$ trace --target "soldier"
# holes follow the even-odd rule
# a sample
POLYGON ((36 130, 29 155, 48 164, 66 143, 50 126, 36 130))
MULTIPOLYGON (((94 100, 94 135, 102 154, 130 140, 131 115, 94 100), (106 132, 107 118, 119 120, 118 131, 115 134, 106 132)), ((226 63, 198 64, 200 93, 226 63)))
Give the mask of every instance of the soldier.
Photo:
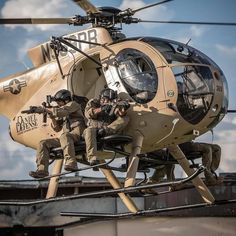
POLYGON ((128 117, 126 112, 129 107, 129 103, 121 100, 117 100, 117 93, 111 89, 107 88, 101 91, 99 99, 91 99, 87 104, 85 111, 85 116, 88 120, 88 128, 86 128, 83 135, 85 139, 86 145, 87 158, 91 165, 94 165, 100 163, 97 159, 97 135, 101 137, 107 135, 115 134, 116 133, 120 133, 127 125, 129 121, 129 117, 128 117))
MULTIPOLYGON (((148 178, 145 184, 149 184, 160 183, 165 177, 166 175, 166 180, 169 181, 174 181, 175 179, 174 173, 175 165, 173 164, 170 164, 166 165, 160 165, 156 167, 155 168, 152 176, 148 178)), ((145 189, 140 191, 142 192, 140 193, 149 194, 157 194, 157 192, 155 190, 151 189, 145 189)), ((173 186, 169 188, 172 190, 173 190, 173 186)))
POLYGON ((206 170, 204 171, 205 181, 207 185, 214 185, 221 184, 224 180, 216 176, 215 172, 219 166, 221 157, 221 149, 219 145, 215 144, 204 143, 198 142, 187 142, 179 145, 184 154, 187 155, 192 152, 201 152, 202 154, 202 163, 205 168, 206 166, 206 170))
MULTIPOLYGON (((166 165, 159 165, 156 167, 155 168, 152 176, 147 179, 146 183, 156 183, 161 182, 164 178, 166 175, 167 181, 172 181, 175 179, 174 172, 175 165, 173 164, 168 164, 166 165)), ((167 159, 168 157, 168 153, 167 149, 161 149, 159 150, 153 151, 152 154, 161 158, 162 159, 167 159)))
POLYGON ((155 169, 152 176, 148 179, 147 183, 156 183, 161 182, 164 178, 166 175, 167 181, 173 181, 175 180, 174 171, 175 165, 173 164, 169 164, 167 165, 161 165, 155 168, 155 169))
MULTIPOLYGON (((220 178, 216 176, 215 172, 219 166, 221 157, 221 149, 219 145, 215 144, 192 142, 186 142, 179 145, 180 148, 186 156, 194 152, 201 152, 202 154, 202 163, 205 168, 206 166, 206 170, 204 171, 205 181, 207 185, 214 185, 221 184, 223 180, 223 179, 220 178)), ((171 181, 174 180, 174 165, 164 165, 155 169, 153 175, 149 178, 149 182, 159 182, 163 179, 166 174, 167 176, 167 180, 171 181)), ((163 152, 163 150, 159 150, 158 152, 163 152)))
POLYGON ((63 133, 61 134, 60 139, 56 138, 41 140, 37 148, 36 160, 37 166, 37 171, 32 171, 28 174, 34 178, 40 178, 48 176, 48 172, 50 149, 52 148, 61 146, 62 147, 65 160, 65 164, 64 169, 67 171, 74 171, 78 170, 75 155, 74 143, 78 142, 85 128, 84 116, 80 105, 76 102, 72 100, 71 94, 69 90, 62 89, 55 94, 54 99, 58 105, 58 107, 54 107, 51 109, 47 109, 40 106, 38 107, 36 112, 47 112, 52 121, 52 127, 57 133, 63 129, 63 133))

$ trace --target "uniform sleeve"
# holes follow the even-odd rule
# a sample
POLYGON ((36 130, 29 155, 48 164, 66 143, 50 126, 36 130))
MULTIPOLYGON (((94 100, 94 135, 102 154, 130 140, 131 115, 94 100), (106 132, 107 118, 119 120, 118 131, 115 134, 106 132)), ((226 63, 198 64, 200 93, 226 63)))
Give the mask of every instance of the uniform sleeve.
POLYGON ((63 106, 58 108, 53 108, 53 116, 60 118, 65 117, 74 112, 78 110, 81 110, 81 106, 77 103, 73 101, 71 102, 70 102, 63 106))
POLYGON ((53 121, 51 125, 54 131, 57 132, 61 131, 62 129, 63 124, 63 120, 59 118, 60 119, 55 120, 57 119, 53 119, 53 121))
POLYGON ((88 119, 95 119, 97 118, 97 114, 95 114, 94 110, 99 107, 99 103, 98 100, 93 99, 91 100, 87 103, 87 104, 85 108, 85 117, 88 119))

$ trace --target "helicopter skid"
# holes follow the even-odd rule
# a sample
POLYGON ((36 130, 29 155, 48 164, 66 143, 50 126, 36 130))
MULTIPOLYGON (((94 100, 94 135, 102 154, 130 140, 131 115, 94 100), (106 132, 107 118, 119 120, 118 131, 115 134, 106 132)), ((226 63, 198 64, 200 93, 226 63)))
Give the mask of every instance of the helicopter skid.
MULTIPOLYGON (((193 169, 191 169, 188 161, 186 157, 179 147, 180 146, 170 146, 169 149, 170 152, 176 159, 188 176, 189 176, 193 173, 193 169)), ((203 199, 206 203, 214 203, 215 201, 214 197, 213 196, 207 187, 200 178, 200 177, 197 176, 196 178, 192 180, 193 183, 197 190, 200 194, 203 199)))

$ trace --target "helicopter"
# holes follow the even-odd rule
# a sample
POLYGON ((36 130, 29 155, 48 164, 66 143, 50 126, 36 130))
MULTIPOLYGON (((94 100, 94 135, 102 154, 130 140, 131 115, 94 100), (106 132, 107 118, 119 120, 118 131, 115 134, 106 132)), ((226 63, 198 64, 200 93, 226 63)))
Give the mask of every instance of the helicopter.
MULTIPOLYGON (((142 37, 128 38, 121 32, 122 24, 136 24, 140 22, 150 22, 133 17, 135 13, 148 8, 157 6, 172 1, 168 0, 152 4, 142 8, 121 10, 113 7, 96 7, 87 0, 74 1, 87 13, 84 17, 79 15, 71 18, 13 19, 0 19, 0 24, 71 24, 80 26, 92 23, 92 27, 69 35, 58 37, 53 36, 50 41, 30 49, 28 53, 35 67, 25 72, 2 79, 0 95, 2 108, 1 113, 10 119, 10 134, 13 140, 35 149, 39 140, 59 136, 51 128, 49 119, 45 124, 41 115, 21 113, 31 106, 40 105, 45 101, 46 96, 64 88, 69 89, 73 94, 89 98, 98 97, 100 91, 106 86, 116 91, 121 98, 128 99, 131 105, 129 112, 131 122, 125 134, 132 137, 132 144, 127 147, 130 161, 125 182, 125 187, 134 186, 140 155, 148 153, 167 147, 188 175, 194 174, 185 156, 179 148, 178 144, 194 139, 216 126, 222 120, 228 109, 228 100, 227 83, 223 72, 215 62, 198 50, 188 45, 171 40, 151 37, 142 37)), ((214 202, 214 198, 201 179, 197 176, 192 182, 205 201, 210 203, 214 202)), ((111 170, 102 170, 115 189, 121 187, 111 170)), ((52 179, 49 189, 48 197, 55 196, 56 178, 52 179)), ((58 160, 53 171, 54 175, 61 172, 62 160, 58 160)), ((135 212, 135 207, 127 207, 135 212)), ((202 24, 210 24, 210 22, 202 22, 202 24)), ((235 23, 225 23, 231 25, 235 23)), ((220 25, 224 23, 215 23, 220 25)))

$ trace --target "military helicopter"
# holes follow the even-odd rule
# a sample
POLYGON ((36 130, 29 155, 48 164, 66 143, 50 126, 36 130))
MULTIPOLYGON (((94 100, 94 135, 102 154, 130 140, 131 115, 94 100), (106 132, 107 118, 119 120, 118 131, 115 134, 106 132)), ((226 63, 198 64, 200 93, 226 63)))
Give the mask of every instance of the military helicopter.
MULTIPOLYGON (((129 100, 131 106, 128 112, 131 122, 124 135, 106 141, 110 143, 116 141, 116 144, 127 144, 124 151, 113 147, 112 151, 122 154, 126 154, 129 161, 126 180, 124 186, 129 187, 135 185, 135 177, 138 170, 139 161, 144 157, 146 162, 158 159, 157 164, 169 162, 149 155, 159 149, 166 148, 182 167, 188 176, 193 174, 194 170, 190 168, 188 160, 178 146, 178 144, 191 140, 205 133, 214 127, 222 120, 228 109, 228 92, 226 79, 220 67, 203 53, 189 45, 166 39, 147 37, 126 38, 121 32, 123 24, 129 24, 149 21, 133 17, 139 11, 166 3, 173 0, 166 0, 136 9, 129 9, 122 10, 111 7, 96 7, 87 0, 74 0, 86 13, 85 17, 79 15, 69 18, 48 18, 0 19, 0 24, 71 24, 78 26, 92 24, 91 28, 60 37, 53 36, 50 41, 30 49, 28 53, 35 67, 25 72, 2 79, 0 94, 1 114, 10 119, 10 134, 13 140, 24 145, 35 149, 40 140, 55 137, 61 134, 52 131, 49 118, 46 123, 42 115, 21 113, 31 106, 37 106, 42 104, 47 96, 65 88, 69 90, 75 95, 82 96, 90 99, 98 96, 101 90, 106 86, 116 91, 120 97, 129 100)), ((64 160, 60 159, 55 162, 47 196, 49 198, 55 196, 59 177, 64 160)), ((197 175, 192 181, 206 203, 213 203, 215 199, 201 179, 197 175)), ((122 187, 112 170, 101 167, 100 168, 114 188, 122 187)), ((130 211, 136 212, 137 208, 127 194, 119 194, 130 211)), ((236 23, 225 23, 195 22, 199 24, 236 25, 236 23)), ((105 151, 111 151, 107 145, 102 153, 105 157, 105 151)), ((194 22, 181 22, 189 25, 194 22)), ((154 23, 161 23, 161 21, 150 21, 154 23)), ((169 23, 181 23, 175 21, 169 23)))

